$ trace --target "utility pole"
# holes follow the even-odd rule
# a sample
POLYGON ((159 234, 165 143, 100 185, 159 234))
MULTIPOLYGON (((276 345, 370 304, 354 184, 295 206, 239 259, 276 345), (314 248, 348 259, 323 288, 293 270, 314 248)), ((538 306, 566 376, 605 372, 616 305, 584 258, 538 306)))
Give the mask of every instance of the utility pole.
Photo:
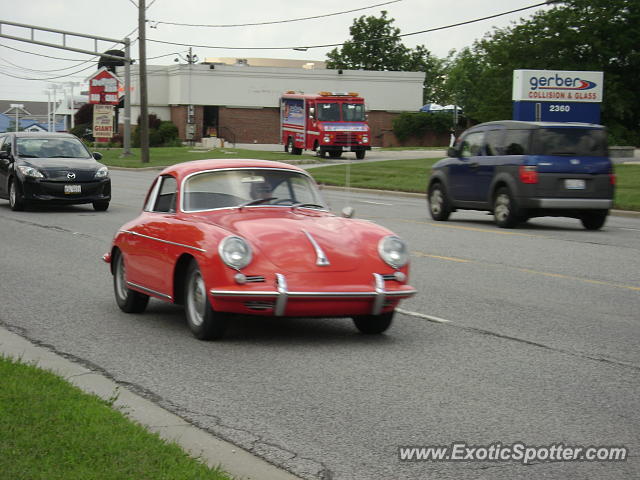
POLYGON ((140 130, 140 135, 141 159, 142 163, 149 163, 149 134, 148 111, 147 83, 146 54, 146 21, 145 17, 146 9, 145 0, 139 0, 138 4, 139 10, 139 25, 138 29, 139 37, 139 64, 140 86, 140 123, 138 127, 140 130))
MULTIPOLYGON (((130 126, 131 116, 131 105, 130 68, 131 62, 129 61, 124 64, 125 74, 125 86, 124 109, 124 116, 123 121, 124 125, 123 144, 123 150, 122 157, 127 157, 132 155, 130 148, 131 144, 131 130, 130 126)), ((124 40, 125 57, 130 59, 130 40, 127 36, 124 40)))

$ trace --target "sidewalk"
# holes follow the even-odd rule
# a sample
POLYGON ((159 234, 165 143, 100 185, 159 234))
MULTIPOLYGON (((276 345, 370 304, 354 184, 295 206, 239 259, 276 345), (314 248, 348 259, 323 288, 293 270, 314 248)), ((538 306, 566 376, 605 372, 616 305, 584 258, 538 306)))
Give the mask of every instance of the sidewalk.
POLYGON ((228 473, 235 477, 250 480, 300 480, 299 477, 280 469, 244 450, 228 442, 222 440, 192 425, 174 414, 135 394, 100 373, 68 360, 46 348, 38 346, 0 326, 0 353, 45 370, 52 371, 83 391, 108 401, 118 391, 118 397, 114 404, 115 408, 137 423, 169 442, 174 442, 193 457, 198 458, 211 467, 220 466, 228 473))

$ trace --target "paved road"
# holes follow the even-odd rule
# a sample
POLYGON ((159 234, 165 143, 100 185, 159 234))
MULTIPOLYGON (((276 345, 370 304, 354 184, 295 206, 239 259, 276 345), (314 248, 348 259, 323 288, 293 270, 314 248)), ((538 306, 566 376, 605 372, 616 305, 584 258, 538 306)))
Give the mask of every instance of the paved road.
POLYGON ((514 231, 495 228, 490 216, 477 212, 456 212, 447 223, 436 223, 427 218, 424 198, 324 191, 335 211, 353 203, 359 216, 387 225, 408 240, 413 254, 412 283, 421 293, 403 304, 389 333, 374 339, 357 334, 349 321, 244 319, 232 327, 225 342, 211 343, 196 341, 187 330, 181 309, 153 300, 144 315, 125 315, 116 308, 106 267, 100 259, 117 227, 137 213, 154 172, 114 171, 114 201, 108 213, 96 213, 89 207, 48 208, 19 213, 9 211, 8 203, 0 200, 0 324, 98 370, 193 422, 306 478, 355 480, 384 479, 565 479, 604 478, 631 479, 640 477, 640 351, 640 218, 611 217, 602 232, 585 232, 576 219, 537 219, 514 231), (523 441, 530 445, 627 445, 633 458, 621 463, 538 463, 527 467, 514 463, 453 463, 399 462, 398 446, 446 445, 456 441, 477 445, 523 441))

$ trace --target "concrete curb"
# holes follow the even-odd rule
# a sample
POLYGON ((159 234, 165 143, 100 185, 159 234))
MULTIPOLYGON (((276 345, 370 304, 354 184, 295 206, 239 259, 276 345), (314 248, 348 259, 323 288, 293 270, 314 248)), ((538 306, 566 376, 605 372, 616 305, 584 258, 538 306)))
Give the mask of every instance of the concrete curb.
POLYGON ((207 432, 192 425, 176 415, 135 394, 103 375, 71 361, 43 347, 35 345, 26 339, 0 326, 0 353, 46 370, 52 371, 83 391, 107 400, 118 394, 114 407, 135 422, 169 442, 175 442, 193 457, 198 458, 211 467, 219 466, 234 477, 249 480, 301 480, 297 476, 280 469, 260 458, 228 442, 221 440, 207 432))

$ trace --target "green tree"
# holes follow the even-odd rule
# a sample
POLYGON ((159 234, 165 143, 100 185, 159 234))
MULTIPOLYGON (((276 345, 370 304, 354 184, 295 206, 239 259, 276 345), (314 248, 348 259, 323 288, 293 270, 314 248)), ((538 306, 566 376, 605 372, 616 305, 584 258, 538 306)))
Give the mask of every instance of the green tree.
POLYGON ((381 17, 369 16, 362 16, 355 19, 350 29, 351 40, 346 41, 341 48, 335 48, 327 54, 327 69, 341 69, 383 71, 420 71, 426 73, 423 101, 439 101, 443 94, 444 77, 443 72, 444 62, 435 57, 424 45, 420 45, 413 49, 409 49, 401 42, 400 29, 393 26, 394 19, 388 18, 386 11, 381 11, 381 17))
POLYGON ((640 3, 636 0, 566 0, 550 9, 536 13, 532 18, 510 27, 496 30, 474 43, 472 48, 463 50, 452 62, 447 82, 451 95, 460 99, 467 114, 477 121, 483 121, 511 117, 511 100, 512 70, 517 69, 589 70, 604 71, 604 100, 602 108, 602 122, 622 140, 640 145, 640 90, 631 86, 640 75, 640 51, 637 40, 640 36, 640 3))

